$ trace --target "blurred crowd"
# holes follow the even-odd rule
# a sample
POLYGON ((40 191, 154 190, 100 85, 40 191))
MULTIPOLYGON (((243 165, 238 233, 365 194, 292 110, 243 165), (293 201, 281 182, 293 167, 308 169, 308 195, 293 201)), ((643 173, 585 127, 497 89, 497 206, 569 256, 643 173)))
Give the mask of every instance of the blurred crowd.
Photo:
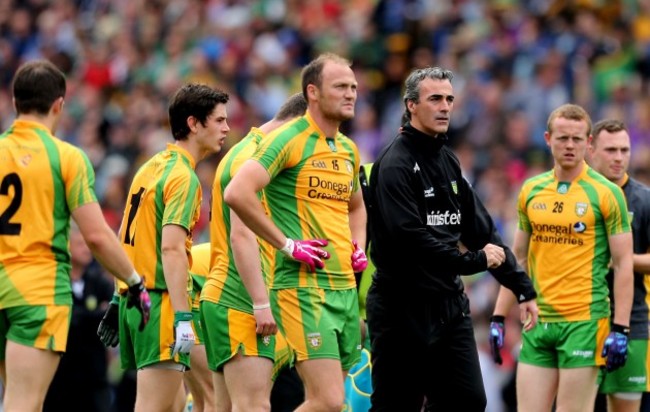
MULTIPOLYGON (((0 0, 0 126, 4 131, 14 118, 9 81, 18 65, 27 59, 48 58, 68 75, 65 117, 56 135, 85 149, 97 171, 97 194, 110 223, 117 229, 125 202, 125 191, 136 168, 171 139, 167 126, 167 96, 183 83, 193 81, 211 84, 231 93, 228 113, 231 130, 227 148, 243 137, 250 127, 265 123, 288 96, 300 90, 300 68, 320 52, 333 51, 351 59, 360 86, 355 117, 343 130, 358 143, 364 161, 371 162, 383 146, 393 138, 400 125, 403 103, 401 99, 403 81, 412 68, 435 64, 453 70, 456 101, 449 134, 467 178, 477 189, 509 244, 515 223, 514 199, 524 178, 550 167, 550 156, 542 139, 550 110, 569 101, 587 107, 594 121, 610 116, 627 122, 632 140, 632 175, 650 184, 650 0, 520 0, 309 0, 0 0)), ((497 287, 491 277, 479 276, 468 280, 479 344, 485 343, 485 313, 491 311, 497 287)), ((220 153, 199 164, 197 172, 208 195, 220 153)), ((208 240, 207 224, 209 195, 205 198, 201 221, 194 235, 196 242, 208 240)), ((492 373, 503 383, 512 371, 512 361, 499 369, 486 364, 486 373, 492 373)), ((516 348, 517 333, 510 333, 510 346, 516 348)), ((490 407, 500 409, 500 393, 490 407)), ((518 330, 515 322, 508 331, 518 330)))

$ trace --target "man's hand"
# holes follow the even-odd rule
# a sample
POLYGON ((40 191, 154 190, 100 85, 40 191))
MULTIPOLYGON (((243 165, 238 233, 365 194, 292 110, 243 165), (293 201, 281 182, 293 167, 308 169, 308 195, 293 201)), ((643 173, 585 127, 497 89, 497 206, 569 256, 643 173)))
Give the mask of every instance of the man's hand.
POLYGON ((504 249, 502 247, 489 243, 482 249, 486 256, 488 269, 494 269, 498 267, 505 261, 506 257, 504 249))
POLYGON ((264 336, 269 336, 277 334, 277 325, 272 314, 269 303, 259 305, 253 305, 254 315, 256 323, 256 334, 264 336))
POLYGON ((519 304, 520 316, 520 320, 523 326, 523 331, 529 331, 537 324, 538 320, 538 313, 539 311, 535 299, 532 299, 527 301, 522 302, 519 304))
POLYGON ((127 308, 135 307, 141 314, 142 318, 139 326, 139 330, 142 331, 148 322, 150 317, 151 301, 148 293, 144 284, 144 279, 140 277, 140 282, 128 287, 127 298, 127 308))
POLYGON ((119 305, 116 298, 110 302, 106 311, 99 325, 97 332, 98 337, 105 347, 116 347, 119 343, 119 305))
POLYGON ((356 273, 363 272, 366 268, 368 266, 368 262, 367 257, 363 249, 359 247, 357 240, 353 240, 354 251, 351 257, 353 272, 356 273))
POLYGON ((500 351, 503 348, 505 336, 505 317, 503 316, 495 315, 490 318, 490 335, 489 340, 491 352, 494 362, 500 365, 502 364, 502 359, 500 351))
POLYGON ((184 354, 189 354, 195 343, 195 338, 194 331, 192 327, 193 315, 191 312, 175 312, 174 317, 174 336, 175 340, 173 345, 172 356, 173 358, 177 353, 184 354))
POLYGON ((610 333, 605 341, 601 356, 607 358, 606 365, 607 371, 613 371, 621 367, 626 363, 629 331, 629 327, 625 327, 617 324, 613 324, 610 333))
POLYGON ((320 248, 328 245, 328 241, 325 239, 294 240, 287 238, 286 244, 280 251, 287 256, 294 260, 305 264, 309 267, 311 272, 315 272, 316 268, 322 269, 324 265, 323 259, 329 259, 330 255, 327 251, 320 248))

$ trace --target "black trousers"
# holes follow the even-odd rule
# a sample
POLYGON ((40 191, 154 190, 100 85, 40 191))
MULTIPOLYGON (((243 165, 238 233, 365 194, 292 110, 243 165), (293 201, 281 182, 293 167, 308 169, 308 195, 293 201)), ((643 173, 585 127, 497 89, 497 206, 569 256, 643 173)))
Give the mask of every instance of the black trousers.
POLYGON ((294 366, 290 367, 287 366, 281 369, 272 387, 270 403, 272 411, 277 412, 289 412, 293 411, 304 402, 305 395, 303 383, 298 374, 294 366))
POLYGON ((472 323, 469 312, 469 301, 464 293, 434 299, 402 295, 394 289, 383 290, 372 283, 367 296, 366 309, 371 341, 373 390, 371 412, 391 411, 420 412, 426 398, 426 411, 447 411, 480 412, 485 411, 487 401, 482 378, 472 323))

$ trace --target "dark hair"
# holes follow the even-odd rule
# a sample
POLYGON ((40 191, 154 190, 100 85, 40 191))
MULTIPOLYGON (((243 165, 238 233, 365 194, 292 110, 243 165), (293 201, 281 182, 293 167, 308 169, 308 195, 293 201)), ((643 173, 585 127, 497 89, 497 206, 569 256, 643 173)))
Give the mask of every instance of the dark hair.
POLYGON ((215 89, 203 84, 190 83, 183 86, 177 90, 170 100, 168 111, 171 130, 174 139, 179 141, 186 140, 191 131, 187 123, 187 119, 191 116, 195 118, 204 126, 208 116, 212 113, 218 104, 226 104, 229 99, 229 95, 221 90, 215 89))
POLYGON ((447 80, 451 81, 453 78, 453 73, 449 70, 438 67, 426 67, 424 68, 414 69, 409 75, 405 81, 405 91, 403 99, 406 109, 404 116, 410 120, 412 115, 408 109, 407 102, 410 101, 418 102, 420 97, 420 83, 427 78, 437 80, 447 80))
POLYGON ((302 83, 302 92, 306 101, 308 101, 307 92, 307 86, 313 83, 316 87, 320 88, 322 84, 322 73, 325 63, 329 61, 349 66, 351 66, 351 62, 344 58, 334 53, 323 53, 309 63, 303 68, 301 73, 302 83))
POLYGON ((288 98, 286 102, 282 105, 277 113, 274 118, 275 120, 282 121, 290 119, 295 117, 304 115, 307 109, 307 102, 304 97, 302 93, 296 93, 288 98))
POLYGON ((592 127, 592 123, 591 118, 585 109, 578 105, 574 104, 564 104, 552 111, 548 118, 547 123, 547 132, 552 133, 552 122, 557 118, 562 118, 575 121, 585 121, 588 127, 587 132, 587 138, 591 133, 592 127))
POLYGON ((53 64, 46 60, 34 60, 26 63, 19 67, 14 77, 12 86, 17 114, 24 114, 35 113, 39 115, 47 115, 54 102, 59 98, 65 97, 66 89, 66 84, 65 75, 53 64))
POLYGON ((592 145, 596 146, 595 145, 601 132, 606 131, 610 133, 615 133, 621 131, 627 131, 627 127, 623 121, 615 119, 606 119, 598 122, 593 126, 592 137, 592 145))

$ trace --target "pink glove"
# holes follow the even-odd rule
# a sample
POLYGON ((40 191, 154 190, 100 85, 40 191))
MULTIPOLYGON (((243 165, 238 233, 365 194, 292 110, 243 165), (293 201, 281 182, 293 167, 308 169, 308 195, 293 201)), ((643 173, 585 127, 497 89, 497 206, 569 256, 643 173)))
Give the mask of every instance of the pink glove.
POLYGON ((365 253, 363 249, 359 247, 357 241, 353 240, 354 251, 351 257, 353 271, 356 273, 363 272, 368 265, 368 261, 365 253))
POLYGON ((287 241, 285 245, 280 251, 294 260, 305 264, 309 267, 311 272, 315 272, 316 268, 322 269, 324 265, 323 259, 329 259, 330 255, 327 251, 320 248, 328 245, 328 241, 325 239, 294 240, 287 238, 287 241))

